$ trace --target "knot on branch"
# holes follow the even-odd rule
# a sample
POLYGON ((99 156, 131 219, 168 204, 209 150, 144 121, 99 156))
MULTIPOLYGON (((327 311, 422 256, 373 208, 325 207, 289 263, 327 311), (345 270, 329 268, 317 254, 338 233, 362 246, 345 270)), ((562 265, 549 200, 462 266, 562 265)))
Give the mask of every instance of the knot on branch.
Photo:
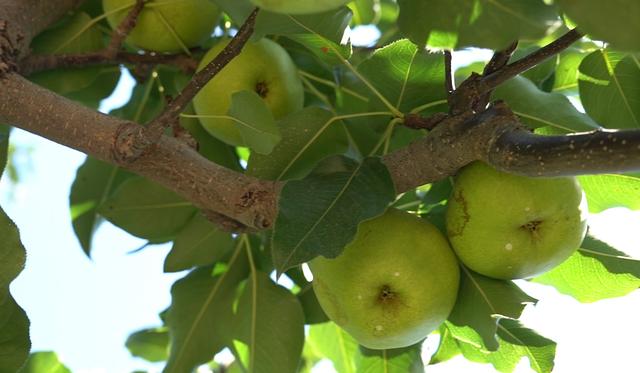
POLYGON ((6 20, 0 20, 0 78, 3 78, 6 74, 17 71, 18 67, 17 62, 20 52, 18 46, 23 39, 18 33, 15 43, 12 40, 9 34, 8 23, 6 20))
POLYGON ((123 166, 127 166, 135 161, 151 149, 155 142, 151 136, 149 136, 146 128, 130 122, 125 122, 120 125, 116 133, 112 150, 112 157, 117 164, 123 166))

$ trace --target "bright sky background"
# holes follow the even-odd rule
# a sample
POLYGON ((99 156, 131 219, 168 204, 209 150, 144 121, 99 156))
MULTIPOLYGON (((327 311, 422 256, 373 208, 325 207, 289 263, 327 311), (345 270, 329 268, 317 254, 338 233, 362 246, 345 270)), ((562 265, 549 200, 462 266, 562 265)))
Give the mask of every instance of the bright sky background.
MULTIPOLYGON (((170 304, 169 290, 172 283, 184 274, 163 274, 162 264, 170 245, 151 246, 135 254, 126 254, 146 243, 106 223, 102 225, 95 236, 92 260, 86 257, 73 234, 68 206, 68 194, 77 168, 84 160, 83 154, 19 130, 14 130, 10 140, 22 149, 33 149, 28 156, 19 154, 15 160, 21 171, 19 184, 13 186, 5 177, 0 182, 0 204, 19 227, 28 256, 26 269, 12 284, 12 293, 31 319, 31 337, 34 351, 54 350, 74 373, 124 373, 139 370, 160 371, 163 364, 152 364, 131 357, 123 345, 129 334, 143 328, 159 326, 160 321, 157 315, 170 304)), ((527 308, 522 319, 525 325, 558 342, 555 373, 596 372, 637 373, 640 366, 637 337, 640 333, 640 290, 625 297, 588 304, 581 304, 569 297, 558 294, 553 288, 519 281, 520 285, 530 294, 540 300, 537 306, 527 308)), ((630 254, 640 258, 640 213, 617 208, 591 218, 592 232, 630 254)), ((432 373, 461 372, 495 372, 490 365, 471 364, 462 358, 456 358, 451 362, 427 368, 432 373)), ((121 81, 115 94, 103 103, 102 111, 122 105, 128 100, 132 82, 129 76, 121 81)), ((528 365, 525 360, 519 367, 518 372, 529 372, 528 365)), ((327 364, 315 370, 321 373, 332 371, 327 364)))

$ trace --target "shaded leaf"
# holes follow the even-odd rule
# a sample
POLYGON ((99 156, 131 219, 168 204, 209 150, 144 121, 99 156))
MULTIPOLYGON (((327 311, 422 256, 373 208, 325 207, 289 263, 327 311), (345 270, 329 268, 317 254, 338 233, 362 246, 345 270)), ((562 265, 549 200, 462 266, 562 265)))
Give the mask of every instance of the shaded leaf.
POLYGON ((25 365, 17 373, 72 373, 59 359, 56 353, 51 351, 43 351, 39 352, 35 352, 30 355, 25 365))
POLYGON ((347 4, 352 11, 353 15, 352 23, 356 25, 373 24, 377 22, 381 16, 382 9, 380 0, 354 0, 347 4))
POLYGON ((269 154, 281 139, 281 135, 271 110, 267 106, 263 99, 255 92, 243 90, 233 94, 228 112, 228 114, 234 121, 247 147, 256 152, 262 154, 269 154))
POLYGON ((449 317, 450 322, 458 326, 466 326, 470 327, 481 336, 483 343, 489 351, 495 351, 498 347, 498 342, 495 337, 499 320, 504 317, 518 319, 526 304, 535 303, 536 299, 529 296, 512 282, 494 279, 477 274, 462 266, 460 287, 456 303, 449 317))
POLYGON ((597 0, 558 0, 557 2, 561 10, 573 21, 577 23, 578 27, 581 31, 589 34, 592 38, 609 42, 619 49, 640 51, 640 40, 637 35, 640 35, 640 23, 637 22, 640 15, 640 2, 633 0, 610 0, 605 2, 597 0))
POLYGON ((0 373, 15 373, 27 360, 31 344, 29 337, 29 321, 24 311, 15 301, 9 290, 10 284, 24 268, 26 257, 25 251, 20 241, 18 229, 1 208, 0 211, 0 250, 0 373))
POLYGON ((2 175, 7 164, 8 156, 9 142, 9 138, 11 127, 4 125, 0 124, 0 176, 2 175))
POLYGON ((424 373, 424 366, 421 357, 421 342, 419 344, 405 348, 386 350, 372 350, 361 347, 359 353, 356 357, 356 365, 358 373, 376 373, 380 372, 391 373, 424 373))
POLYGON ((305 324, 314 324, 323 323, 329 321, 328 316, 324 312, 312 288, 310 283, 304 288, 296 295, 303 309, 304 316, 305 320, 305 324))
POLYGON ((74 231, 78 239, 85 254, 90 255, 92 239, 93 234, 100 224, 101 220, 97 212, 98 207, 111 195, 116 188, 132 175, 128 172, 121 169, 116 166, 103 162, 91 157, 87 157, 85 161, 78 169, 70 193, 69 200, 71 216, 74 231))
POLYGON ((542 0, 399 0, 400 12, 398 23, 401 31, 416 44, 423 45, 427 43, 432 46, 443 47, 456 47, 473 46, 494 49, 502 49, 517 39, 537 39, 545 35, 548 29, 557 19, 557 14, 554 8, 545 4, 542 0))
POLYGON ((445 323, 438 329, 439 337, 439 342, 438 347, 434 354, 432 355, 430 360, 429 365, 433 365, 447 361, 461 353, 457 340, 452 336, 451 331, 447 327, 445 323))
POLYGON ((640 128, 640 62, 636 56, 622 54, 604 49, 595 51, 583 59, 579 68, 580 73, 579 88, 581 101, 587 113, 600 124, 608 128, 640 128))
POLYGON ((599 175, 578 176, 581 185, 586 194, 589 210, 592 213, 597 213, 613 207, 624 207, 634 210, 640 209, 640 178, 629 175, 611 174, 603 174, 599 175))
POLYGON ((579 67, 582 61, 587 54, 588 53, 577 48, 569 48, 560 54, 558 60, 554 75, 554 84, 552 88, 553 91, 575 91, 578 89, 579 67))
POLYGON ((246 366, 251 373, 265 372, 290 373, 296 372, 302 352, 304 341, 304 317, 302 309, 296 297, 288 290, 274 283, 267 274, 257 271, 249 278, 238 303, 237 310, 234 320, 234 338, 244 343, 248 348, 248 354, 246 366))
POLYGON ((264 179, 277 180, 285 180, 301 178, 307 175, 317 163, 328 156, 344 153, 348 147, 348 142, 342 121, 336 119, 334 115, 328 111, 315 107, 309 107, 292 114, 282 119, 279 124, 282 135, 282 140, 268 156, 252 153, 248 163, 247 170, 248 174, 264 179))
POLYGON ((582 244, 580 249, 564 262, 554 269, 535 278, 534 281, 555 287, 561 293, 572 296, 579 301, 586 303, 593 302, 603 299, 622 296, 640 287, 640 259, 635 259, 588 235, 582 244))
POLYGON ((296 34, 294 35, 289 35, 288 37, 306 47, 319 60, 331 66, 343 64, 343 60, 347 60, 351 57, 352 51, 351 44, 342 44, 335 43, 317 34, 296 34))
POLYGON ((170 356, 164 373, 178 373, 189 372, 197 366, 210 361, 217 352, 230 343, 229 337, 233 320, 233 304, 236 298, 236 289, 238 284, 245 279, 248 271, 246 260, 238 248, 230 260, 226 271, 221 272, 216 270, 213 275, 211 267, 198 268, 182 279, 176 282, 171 289, 172 303, 166 316, 166 324, 169 328, 170 342, 170 356))
POLYGON ((132 356, 141 358, 151 362, 158 362, 167 360, 169 355, 169 334, 167 328, 154 328, 152 329, 146 329, 135 332, 128 337, 125 343, 126 348, 128 349, 132 356))
POLYGON ((493 98, 504 100, 514 112, 524 123, 533 128, 550 127, 560 132, 573 132, 590 131, 601 127, 588 116, 578 111, 565 96, 559 93, 545 93, 529 80, 522 77, 515 77, 499 86, 495 91, 493 98))
POLYGON ((178 235, 177 235, 171 250, 167 256, 164 263, 164 272, 176 272, 199 266, 211 265, 221 259, 231 251, 234 246, 234 240, 230 233, 222 231, 200 214, 196 214, 178 235))
POLYGON ((393 201, 395 194, 393 183, 386 168, 378 158, 367 158, 360 164, 344 158, 344 169, 335 172, 323 174, 313 174, 302 180, 289 181, 282 189, 279 202, 279 213, 275 223, 272 244, 273 263, 280 274, 295 265, 302 263, 320 255, 330 258, 336 257, 355 236, 358 224, 362 221, 371 219, 383 213, 388 205, 393 201))
POLYGON ((173 192, 144 178, 137 177, 125 180, 115 192, 102 204, 98 208, 98 212, 113 224, 123 229, 129 233, 156 243, 170 241, 186 225, 197 211, 193 206, 173 192))

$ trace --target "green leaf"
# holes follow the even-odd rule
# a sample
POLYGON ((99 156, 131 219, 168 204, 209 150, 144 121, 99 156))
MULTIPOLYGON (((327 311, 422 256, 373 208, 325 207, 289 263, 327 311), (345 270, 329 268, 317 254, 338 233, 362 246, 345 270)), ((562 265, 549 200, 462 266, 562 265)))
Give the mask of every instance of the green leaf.
POLYGON ((18 229, 1 208, 0 211, 0 258, 0 303, 0 373, 15 373, 27 360, 31 344, 29 337, 29 321, 24 311, 15 301, 9 290, 10 284, 24 268, 26 257, 25 251, 20 241, 18 229))
POLYGON ((632 210, 636 210, 640 209, 640 178, 628 175, 612 174, 602 174, 600 175, 595 175, 579 176, 578 178, 581 185, 586 194, 589 210, 592 213, 597 213, 613 207, 625 207, 632 210))
POLYGON ((132 356, 141 358, 151 362, 158 362, 167 360, 169 355, 169 334, 167 328, 160 328, 144 329, 131 334, 127 339, 125 346, 128 349, 132 356))
POLYGON ((196 269, 184 278, 176 282, 171 289, 172 303, 166 317, 166 324, 169 329, 171 343, 169 360, 165 369, 164 373, 180 373, 189 372, 197 366, 210 361, 217 352, 230 343, 229 339, 233 317, 233 304, 236 298, 236 289, 239 283, 246 278, 248 268, 245 256, 241 255, 242 251, 237 249, 230 260, 226 271, 213 275, 211 267, 204 267, 196 269))
POLYGON ((550 373, 554 365, 556 343, 539 335, 535 331, 523 327, 517 320, 507 319, 501 319, 498 324, 497 336, 500 347, 495 351, 488 351, 482 343, 482 338, 472 329, 468 327, 458 327, 448 322, 444 326, 449 330, 459 350, 467 360, 482 363, 491 363, 498 372, 511 373, 523 357, 527 357, 532 369, 539 373, 550 373))
POLYGON ((319 255, 331 258, 338 256, 344 248, 354 237, 359 223, 382 214, 395 197, 394 185, 386 168, 378 158, 367 158, 360 164, 344 158, 344 168, 336 172, 321 174, 313 174, 302 180, 289 181, 282 189, 279 202, 279 213, 275 223, 272 241, 272 252, 274 265, 280 274, 291 267, 309 260, 319 255))
POLYGON ((305 321, 305 324, 314 324, 323 323, 329 321, 328 316, 324 312, 311 286, 311 282, 296 295, 303 309, 305 321))
MULTIPOLYGON (((558 58, 557 56, 553 56, 530 69, 520 74, 534 83, 537 87, 541 87, 544 82, 554 73, 558 58)), ((533 52, 537 51, 540 48, 536 45, 530 46, 516 49, 508 63, 512 63, 523 58, 533 52)))
POLYGON ((165 242, 173 239, 195 214, 196 210, 192 205, 173 192, 159 185, 141 177, 126 179, 115 192, 98 207, 98 212, 113 224, 136 236, 146 239, 154 243, 165 242))
POLYGON ((545 4, 542 0, 399 0, 400 12, 398 23, 401 31, 416 44, 424 46, 427 42, 430 46, 457 48, 468 46, 473 46, 494 49, 502 49, 517 39, 537 39, 543 37, 549 28, 557 19, 557 14, 554 8, 545 4))
POLYGON ((17 373, 72 373, 59 359, 56 353, 51 351, 42 351, 40 352, 35 352, 30 355, 25 365, 17 373))
POLYGON ((343 63, 343 60, 347 60, 351 57, 352 51, 351 44, 342 45, 331 41, 317 34, 297 34, 293 35, 289 35, 288 37, 306 47, 319 60, 331 66, 339 65, 343 63))
POLYGON ((329 156, 344 153, 348 147, 348 142, 344 128, 343 123, 328 111, 315 107, 309 107, 292 114, 282 119, 279 124, 282 135, 282 140, 273 150, 269 156, 252 153, 248 163, 247 173, 262 179, 277 180, 284 180, 304 178, 318 162, 329 156))
POLYGON ((101 222, 101 220, 97 213, 97 208, 106 201, 116 188, 133 175, 115 166, 104 162, 91 157, 87 157, 84 163, 78 168, 77 173, 71 188, 69 199, 71 217, 75 234, 78 239, 85 254, 90 255, 93 234, 101 222))
POLYGON ((559 57, 554 76, 554 84, 551 91, 577 91, 578 87, 579 71, 579 67, 582 61, 587 54, 588 53, 577 48, 569 48, 561 53, 559 57))
POLYGON ((94 81, 87 87, 78 91, 70 92, 64 96, 78 102, 88 107, 98 110, 101 101, 111 95, 120 80, 121 74, 120 67, 117 66, 113 67, 104 67, 100 69, 96 76, 94 81))
POLYGON ((535 282, 553 286, 560 292, 571 296, 583 303, 587 303, 609 298, 623 296, 640 287, 640 259, 635 259, 588 235, 582 244, 580 249, 567 260, 552 270, 534 279, 535 282))
POLYGON ((619 49, 640 51, 640 40, 637 35, 640 35, 640 23, 637 22, 640 15, 640 2, 633 0, 611 0, 607 1, 593 0, 557 0, 560 9, 576 23, 581 31, 589 34, 592 38, 609 42, 615 47, 619 49))
POLYGON ((371 24, 376 23, 379 19, 381 15, 381 7, 380 0, 354 0, 348 4, 349 7, 353 13, 352 23, 356 25, 371 24))
POLYGON ((234 246, 234 240, 230 233, 222 231, 200 214, 196 214, 187 225, 177 236, 171 250, 165 259, 164 268, 164 272, 176 272, 199 266, 211 265, 220 260, 231 251, 234 246))
POLYGON ((573 132, 590 131, 599 128, 599 125, 588 116, 578 111, 565 96, 559 93, 547 93, 542 91, 529 80, 523 77, 516 77, 504 83, 496 89, 493 98, 504 100, 514 112, 524 123, 533 128, 550 127, 560 132, 573 132))
POLYGON ((424 373, 424 366, 421 357, 421 343, 416 345, 404 348, 388 350, 372 350, 361 347, 359 353, 356 357, 356 365, 358 373, 376 373, 380 372, 391 373, 424 373))
POLYGON ((157 117, 163 110, 166 104, 164 96, 160 90, 159 78, 152 76, 143 84, 138 84, 134 87, 132 95, 129 101, 125 105, 110 112, 109 115, 143 124, 148 123, 157 117))
POLYGON ((321 357, 331 360, 335 369, 339 373, 356 373, 356 369, 354 357, 358 351, 358 344, 353 338, 336 324, 332 322, 327 323, 312 325, 309 330, 309 335, 306 341, 316 353, 321 357))
MULTIPOLYGON (((420 48, 407 40, 400 40, 375 51, 373 55, 358 66, 358 72, 395 107, 403 112, 407 112, 417 107, 430 104, 435 108, 446 108, 446 93, 444 89, 444 59, 442 53, 432 53, 420 48)), ((371 108, 387 108, 376 98, 371 104, 371 108)), ((370 92, 366 92, 367 96, 372 96, 370 92)))
POLYGON ((430 360, 429 365, 433 365, 447 361, 461 353, 457 340, 452 336, 451 331, 447 328, 446 324, 441 325, 438 331, 439 335, 439 342, 438 347, 434 354, 432 355, 430 360))
POLYGON ((260 96, 254 92, 243 90, 233 94, 228 112, 228 114, 236 123, 239 131, 247 147, 256 152, 262 154, 269 154, 282 138, 272 113, 260 96))
POLYGON ((470 327, 481 336, 483 343, 489 351, 495 351, 499 346, 495 336, 500 318, 512 318, 517 319, 523 311, 525 304, 536 303, 536 299, 529 296, 512 282, 489 278, 473 272, 462 266, 460 287, 457 300, 453 310, 449 317, 450 322, 460 327, 465 326, 470 327))
POLYGON ((234 321, 234 338, 245 344, 248 348, 248 360, 246 366, 251 373, 293 373, 297 371, 304 343, 304 317, 302 309, 296 297, 289 291, 273 282, 267 274, 257 271, 249 278, 239 301, 234 321))
POLYGON ((605 49, 593 52, 584 58, 579 68, 580 73, 579 88, 581 101, 587 113, 601 125, 608 128, 640 128, 640 73, 640 62, 636 56, 617 53, 605 49))

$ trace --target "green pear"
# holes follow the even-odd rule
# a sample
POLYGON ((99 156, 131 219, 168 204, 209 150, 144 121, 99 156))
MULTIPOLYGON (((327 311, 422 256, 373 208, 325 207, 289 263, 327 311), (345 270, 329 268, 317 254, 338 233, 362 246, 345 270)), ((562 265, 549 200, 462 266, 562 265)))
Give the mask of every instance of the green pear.
MULTIPOLYGON (((147 0, 134 28, 127 37, 127 43, 139 48, 151 51, 173 53, 180 52, 199 45, 211 35, 220 17, 220 9, 210 0, 147 0)), ((127 15, 135 2, 134 0, 103 0, 103 8, 110 26, 115 29, 127 15)))
MULTIPOLYGON (((33 39, 30 46, 34 54, 39 55, 71 54, 93 52, 102 49, 104 44, 100 30, 94 25, 90 25, 91 19, 86 13, 78 12, 41 33, 33 39)), ((89 67, 76 69, 57 69, 33 74, 28 78, 33 82, 58 93, 64 95, 86 88, 93 83, 100 71, 100 67, 89 67)))
POLYGON ((497 170, 481 162, 475 162, 462 169, 455 179, 453 191, 448 203, 446 215, 446 224, 449 240, 460 260, 468 267, 476 272, 493 278, 504 279, 529 278, 549 270, 565 260, 578 249, 586 233, 586 200, 576 178, 570 177, 546 178, 532 178, 508 174, 497 170))
POLYGON ((437 328, 447 318, 455 303, 459 284, 459 269, 457 261, 446 239, 433 224, 403 211, 391 208, 383 215, 360 224, 355 238, 336 259, 318 257, 309 263, 314 278, 313 287, 319 302, 328 317, 350 334, 362 345, 371 349, 390 349, 404 347, 417 343, 437 328))
POLYGON ((351 0, 251 0, 252 3, 257 6, 271 12, 289 14, 306 14, 317 13, 332 10, 348 3, 351 0))
MULTIPOLYGON (((232 145, 244 145, 243 139, 235 121, 225 118, 213 118, 209 116, 226 116, 231 103, 232 94, 244 90, 256 92, 264 101, 276 119, 280 118, 288 114, 302 109, 304 102, 304 91, 296 67, 284 48, 275 42, 268 39, 262 39, 257 42, 248 42, 240 53, 203 88, 194 99, 194 108, 204 128, 212 135, 223 141, 232 145)), ((200 63, 199 70, 203 68, 220 53, 224 47, 228 44, 229 40, 223 40, 208 51, 200 63)))

